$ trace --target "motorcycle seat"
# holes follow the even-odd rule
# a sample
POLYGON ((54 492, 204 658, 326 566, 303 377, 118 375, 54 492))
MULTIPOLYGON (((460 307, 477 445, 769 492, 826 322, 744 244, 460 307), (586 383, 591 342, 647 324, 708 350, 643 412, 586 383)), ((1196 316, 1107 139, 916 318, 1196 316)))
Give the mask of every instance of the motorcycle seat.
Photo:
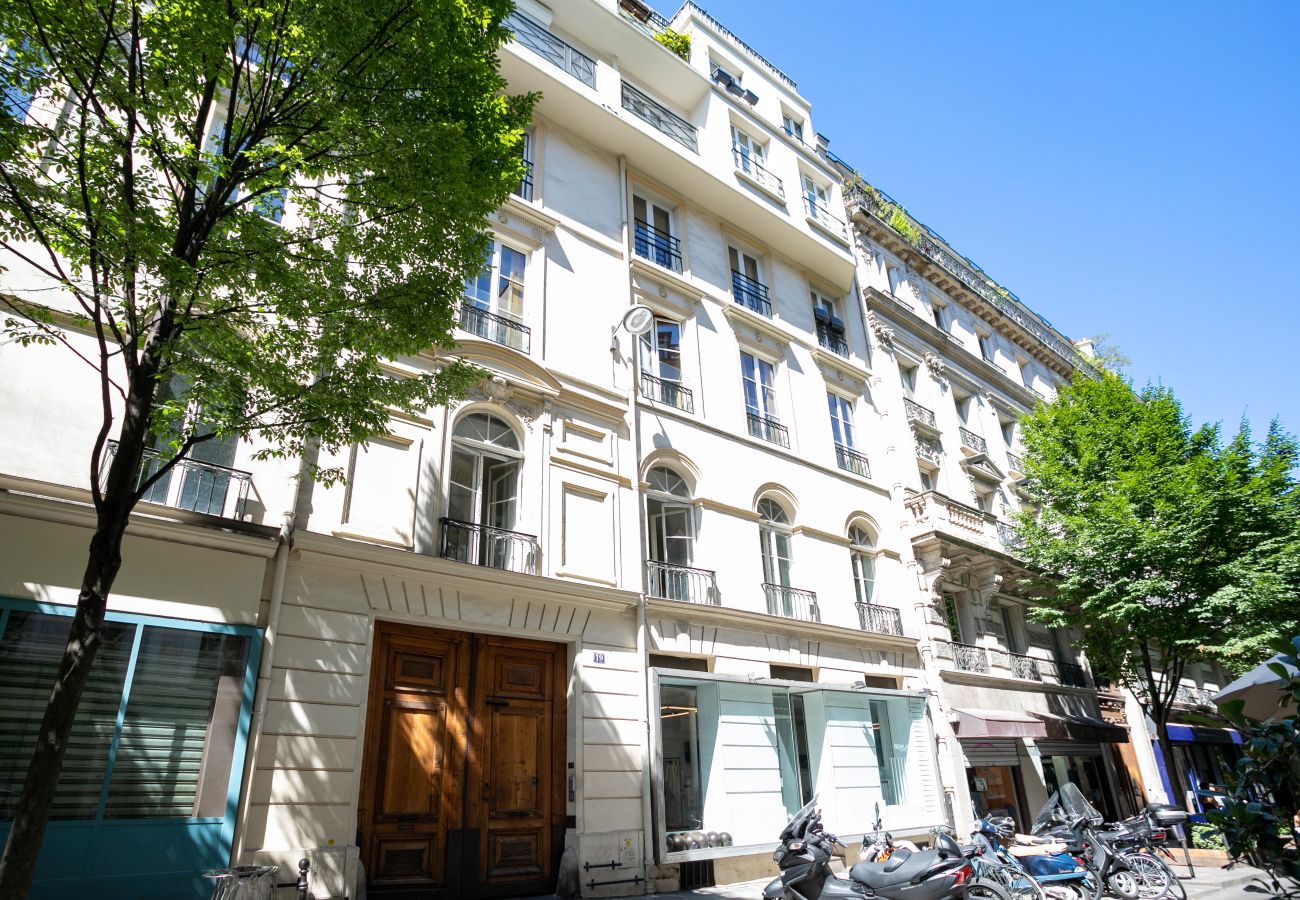
POLYGON ((1040 844, 1053 843, 1051 838, 1042 836, 1017 833, 1014 835, 1015 843, 1023 845, 1036 845, 1040 844))
POLYGON ((1045 855, 1054 855, 1066 851, 1066 844, 1058 842, 1030 845, 1012 845, 1006 848, 1013 856, 1022 857, 1045 855))
POLYGON ((918 877, 927 871, 939 861, 938 853, 931 852, 906 853, 900 861, 900 857, 906 851, 896 851, 885 863, 873 863, 861 862, 854 865, 849 872, 851 879, 873 889, 877 890, 907 883, 918 877))

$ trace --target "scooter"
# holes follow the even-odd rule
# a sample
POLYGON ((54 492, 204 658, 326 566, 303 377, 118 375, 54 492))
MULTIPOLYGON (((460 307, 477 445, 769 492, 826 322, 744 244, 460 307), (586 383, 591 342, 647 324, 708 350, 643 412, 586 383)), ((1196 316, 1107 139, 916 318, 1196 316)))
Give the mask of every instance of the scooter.
POLYGON ((1097 830, 1105 819, 1084 796, 1078 786, 1067 782, 1058 792, 1053 794, 1043 808, 1032 830, 1035 836, 1052 838, 1066 842, 1069 853, 1082 860, 1085 865, 1095 873, 1100 885, 1108 892, 1124 900, 1136 900, 1140 892, 1140 882, 1130 866, 1111 844, 1119 836, 1119 832, 1106 832, 1097 830))
POLYGON ((830 862, 837 848, 846 847, 838 837, 824 830, 815 798, 794 814, 780 835, 781 845, 772 855, 781 872, 763 891, 763 900, 861 900, 873 898, 884 900, 952 900, 969 897, 1010 900, 1010 895, 996 885, 975 882, 971 866, 961 847, 949 835, 936 835, 936 848, 914 852, 898 847, 885 862, 859 862, 852 866, 847 880, 838 877, 831 871, 830 862))
POLYGON ((1015 841, 1014 821, 1008 817, 986 816, 977 822, 971 838, 982 857, 997 867, 1004 884, 1018 894, 1047 898, 1047 900, 1090 900, 1098 894, 1096 875, 1067 851, 1067 845, 1059 842, 1029 844, 1015 841))

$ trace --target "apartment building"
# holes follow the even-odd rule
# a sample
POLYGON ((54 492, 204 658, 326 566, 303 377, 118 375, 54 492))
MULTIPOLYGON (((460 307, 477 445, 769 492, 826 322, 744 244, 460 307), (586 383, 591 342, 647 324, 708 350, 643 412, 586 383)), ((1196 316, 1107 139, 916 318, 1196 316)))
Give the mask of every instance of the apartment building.
MULTIPOLYGON (((1031 622, 1006 512, 1019 506, 1016 418, 1082 363, 1071 343, 927 231, 914 243, 890 224, 893 205, 830 153, 795 82, 692 2, 667 21, 636 0, 519 0, 500 65, 513 90, 542 92, 524 149, 529 175, 489 223, 493 246, 482 273, 465 284, 457 345, 390 362, 394 378, 463 357, 491 374, 458 403, 392 419, 387 433, 317 463, 347 472, 346 484, 299 481, 297 462, 254 461, 255 446, 220 444, 160 482, 136 511, 110 616, 116 630, 102 691, 84 711, 76 778, 64 777, 36 896, 61 896, 90 883, 107 896, 137 896, 143 881, 167 897, 206 895, 197 872, 231 861, 313 866, 313 896, 503 898, 551 893, 560 881, 589 898, 761 876, 787 815, 816 795, 832 828, 848 836, 869 828, 877 805, 891 832, 924 837, 932 826, 1002 807, 1023 820, 1054 785, 1075 779, 1119 812, 1156 776, 1123 697, 1096 689, 1069 639, 1031 622), (667 29, 691 38, 682 57, 657 40, 667 29)), ((0 789, 15 791, 89 541, 90 379, 59 349, 0 347, 0 699, 18 726, 0 740, 0 789)))

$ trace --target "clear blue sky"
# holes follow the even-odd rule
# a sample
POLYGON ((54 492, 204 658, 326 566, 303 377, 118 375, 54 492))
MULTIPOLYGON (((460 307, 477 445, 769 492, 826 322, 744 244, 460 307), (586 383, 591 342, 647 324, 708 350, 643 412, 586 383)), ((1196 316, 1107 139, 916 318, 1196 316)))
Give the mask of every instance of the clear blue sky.
MULTIPOLYGON (((1293 433, 1300 431, 1300 12, 1300 2, 972 2, 696 0, 701 6, 795 80, 833 150, 1072 338, 1106 333, 1134 361, 1129 371, 1138 386, 1158 380, 1174 389, 1194 422, 1220 421, 1232 432, 1245 412, 1260 437, 1274 415, 1293 433)), ((655 0, 665 16, 677 10, 672 0, 655 0)))

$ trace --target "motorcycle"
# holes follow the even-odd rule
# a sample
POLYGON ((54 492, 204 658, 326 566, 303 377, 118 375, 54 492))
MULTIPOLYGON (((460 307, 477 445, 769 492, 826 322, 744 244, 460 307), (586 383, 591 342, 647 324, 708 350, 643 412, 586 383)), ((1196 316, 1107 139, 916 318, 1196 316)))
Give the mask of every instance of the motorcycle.
POLYGON ((830 863, 836 849, 847 846, 836 836, 824 830, 815 798, 795 813, 780 834, 780 845, 772 855, 781 873, 763 891, 763 900, 862 900, 867 897, 885 900, 957 900, 961 898, 985 898, 989 900, 1012 900, 998 885, 975 881, 970 863, 961 847, 947 834, 936 835, 936 848, 913 852, 904 848, 894 848, 888 859, 882 862, 859 862, 850 867, 848 880, 832 873, 830 863))
POLYGON ((1049 837, 1064 842, 1069 853, 1082 861, 1096 876, 1096 892, 1093 897, 1099 897, 1104 890, 1123 900, 1137 900, 1140 894, 1140 882, 1130 865, 1112 845, 1119 833, 1098 830, 1105 819, 1085 797, 1076 784, 1066 783, 1060 790, 1052 795, 1042 809, 1032 829, 1032 834, 1040 838, 1049 837))
POLYGON ((1015 840, 1013 819, 987 816, 977 822, 972 837, 973 844, 979 849, 981 865, 976 871, 998 880, 1019 900, 1090 900, 1098 894, 1096 877, 1081 861, 1067 852, 1067 845, 1063 843, 1027 843, 1015 840))

